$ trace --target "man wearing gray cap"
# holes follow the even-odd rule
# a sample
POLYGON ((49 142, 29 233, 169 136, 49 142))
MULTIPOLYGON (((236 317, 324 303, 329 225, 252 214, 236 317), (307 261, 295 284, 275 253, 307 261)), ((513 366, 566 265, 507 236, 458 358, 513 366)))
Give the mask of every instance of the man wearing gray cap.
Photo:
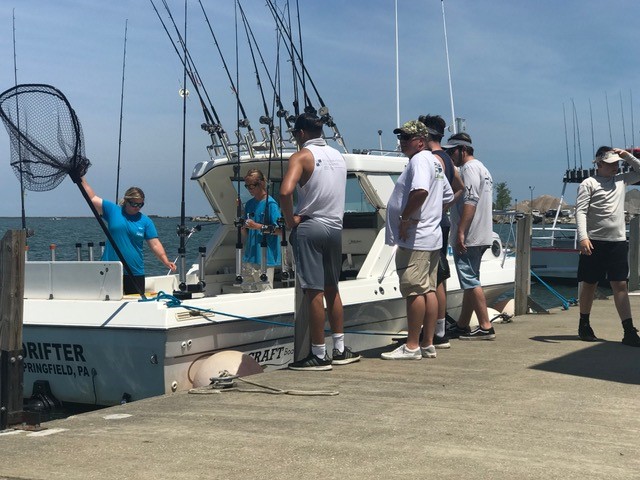
POLYGON ((493 201, 493 182, 491 174, 483 164, 473 156, 474 150, 470 136, 465 133, 457 133, 449 138, 447 144, 443 146, 458 169, 464 185, 464 193, 451 208, 451 229, 450 244, 453 250, 454 259, 460 285, 464 291, 461 312, 456 324, 446 332, 450 337, 465 340, 494 340, 495 332, 489 319, 485 295, 480 282, 480 266, 482 256, 492 243, 493 239, 492 205, 493 201), (470 331, 469 327, 471 316, 474 310, 478 319, 479 326, 470 331))
POLYGON ((401 293, 406 299, 408 328, 407 342, 392 351, 380 354, 383 360, 417 360, 437 357, 433 342, 437 313, 436 285, 439 256, 442 240, 440 224, 444 203, 453 201, 453 192, 445 176, 440 162, 426 148, 430 130, 420 121, 409 121, 393 131, 400 141, 400 149, 410 160, 398 179, 387 204, 387 217, 385 233, 385 244, 396 246, 395 261, 401 293), (424 333, 421 345, 419 339, 421 327, 424 333))
POLYGON ((581 284, 579 299, 580 315, 578 333, 582 341, 596 341, 597 339, 590 325, 590 313, 597 284, 606 277, 609 281, 613 292, 615 306, 622 322, 624 333, 622 343, 631 346, 640 347, 640 339, 633 324, 628 293, 627 279, 629 270, 625 225, 624 204, 626 187, 640 181, 640 161, 625 150, 603 146, 597 150, 594 162, 597 167, 596 175, 585 179, 579 186, 576 204, 576 223, 580 254, 578 269, 578 280, 581 284), (629 164, 634 170, 618 174, 619 160, 629 164))

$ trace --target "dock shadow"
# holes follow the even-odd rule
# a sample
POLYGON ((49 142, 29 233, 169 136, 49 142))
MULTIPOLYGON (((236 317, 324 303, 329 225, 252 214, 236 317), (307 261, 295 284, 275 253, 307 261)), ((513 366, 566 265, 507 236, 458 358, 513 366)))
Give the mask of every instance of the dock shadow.
MULTIPOLYGON (((618 342, 601 340, 592 344, 591 346, 551 360, 534 365, 529 368, 545 371, 591 378, 627 384, 640 385, 640 369, 637 362, 640 358, 640 349, 626 346, 618 342)), ((567 341, 581 341, 574 335, 557 335, 555 336, 537 336, 529 338, 535 341, 549 343, 557 343, 567 341)))

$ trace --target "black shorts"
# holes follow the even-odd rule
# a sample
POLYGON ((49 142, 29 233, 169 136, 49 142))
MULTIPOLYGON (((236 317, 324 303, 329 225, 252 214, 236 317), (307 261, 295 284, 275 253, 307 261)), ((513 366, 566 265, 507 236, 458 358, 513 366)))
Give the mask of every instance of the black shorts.
POLYGON ((443 281, 447 280, 451 276, 449 263, 447 258, 448 244, 448 240, 449 236, 450 228, 449 226, 441 226, 443 241, 442 246, 440 250, 440 255, 438 268, 437 275, 437 285, 440 285, 443 281))
POLYGON ((587 283, 594 284, 606 279, 609 281, 626 281, 629 273, 628 256, 628 245, 626 241, 611 242, 607 241, 592 240, 593 250, 591 255, 579 255, 578 276, 578 282, 583 281, 587 283))

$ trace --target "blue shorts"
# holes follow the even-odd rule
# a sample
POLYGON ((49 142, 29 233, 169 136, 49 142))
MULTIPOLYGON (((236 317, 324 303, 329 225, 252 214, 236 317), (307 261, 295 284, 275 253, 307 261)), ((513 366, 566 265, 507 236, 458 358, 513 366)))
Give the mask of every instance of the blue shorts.
POLYGON ((481 286, 480 279, 480 270, 481 260, 484 253, 489 247, 487 246, 472 246, 467 248, 466 253, 462 254, 456 253, 454 249, 454 261, 460 285, 463 290, 472 289, 481 286))
POLYGON ((310 218, 301 223, 291 232, 290 239, 296 264, 296 276, 301 288, 322 291, 327 287, 337 287, 340 276, 342 264, 342 230, 328 227, 316 219, 310 218))

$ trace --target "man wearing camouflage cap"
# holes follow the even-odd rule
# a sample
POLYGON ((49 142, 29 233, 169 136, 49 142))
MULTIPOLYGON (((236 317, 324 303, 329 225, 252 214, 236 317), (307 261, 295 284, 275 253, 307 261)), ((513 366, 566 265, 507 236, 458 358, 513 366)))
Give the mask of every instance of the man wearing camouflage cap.
POLYGON ((398 180, 387 205, 386 244, 396 246, 395 262, 402 295, 406 298, 408 327, 407 343, 390 352, 385 352, 380 356, 386 360, 417 360, 436 357, 436 351, 432 343, 437 315, 436 282, 440 248, 442 243, 440 224, 444 203, 452 202, 454 196, 439 160, 426 149, 430 131, 421 121, 410 121, 394 131, 400 141, 400 149, 410 160, 398 180), (421 327, 424 331, 422 345, 419 339, 421 327))

